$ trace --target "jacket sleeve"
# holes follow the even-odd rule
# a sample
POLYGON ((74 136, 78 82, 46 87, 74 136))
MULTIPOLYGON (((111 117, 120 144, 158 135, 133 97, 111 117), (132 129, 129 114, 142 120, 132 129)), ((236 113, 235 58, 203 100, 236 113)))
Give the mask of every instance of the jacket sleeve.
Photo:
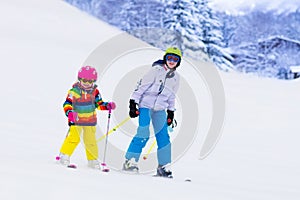
POLYGON ((102 110, 108 110, 107 106, 108 104, 108 102, 104 102, 98 89, 96 89, 95 92, 95 105, 97 109, 102 110))
POLYGON ((175 111, 175 104, 176 94, 179 88, 180 77, 177 74, 176 79, 176 83, 173 89, 173 91, 168 100, 168 104, 169 104, 167 109, 173 111, 175 111))
POLYGON ((149 88, 150 88, 153 83, 154 83, 156 75, 157 75, 157 69, 154 67, 152 67, 150 71, 148 71, 138 83, 136 88, 131 96, 131 99, 134 99, 136 103, 139 103, 140 100, 143 95, 147 90, 149 88))
POLYGON ((72 92, 73 91, 69 90, 65 101, 63 104, 63 108, 66 116, 68 116, 68 113, 72 111, 73 111, 73 97, 72 92))

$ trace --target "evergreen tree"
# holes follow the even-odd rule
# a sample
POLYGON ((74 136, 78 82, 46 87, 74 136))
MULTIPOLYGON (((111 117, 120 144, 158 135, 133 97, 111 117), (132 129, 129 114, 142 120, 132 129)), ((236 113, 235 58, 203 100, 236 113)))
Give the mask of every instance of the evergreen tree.
POLYGON ((121 29, 123 28, 122 24, 124 21, 122 14, 122 7, 125 1, 119 0, 91 0, 91 6, 93 11, 92 14, 98 18, 104 21, 121 29))
POLYGON ((222 19, 222 25, 223 23, 221 30, 222 28, 223 38, 223 42, 226 48, 232 45, 233 38, 234 38, 236 33, 235 31, 237 27, 237 24, 235 22, 234 17, 223 12, 218 12, 220 13, 216 13, 216 15, 218 19, 222 19))
POLYGON ((198 59, 204 50, 205 48, 200 38, 197 34, 199 31, 199 26, 196 15, 198 13, 196 5, 198 4, 198 0, 164 0, 163 23, 163 28, 170 31, 168 34, 170 39, 166 42, 168 46, 172 46, 171 45, 179 47, 186 55, 198 59))
POLYGON ((208 6, 208 0, 151 0, 147 1, 141 0, 129 0, 125 1, 117 0, 89 0, 85 1, 81 0, 67 0, 84 10, 89 9, 94 11, 88 11, 95 16, 117 27, 158 48, 165 49, 170 46, 177 46, 182 50, 185 56, 200 60, 211 58, 220 68, 224 69, 231 64, 228 61, 229 56, 221 49, 225 46, 222 42, 223 37, 220 30, 220 24, 217 18, 215 18, 211 10, 208 6))
POLYGON ((223 39, 222 24, 215 13, 208 5, 208 0, 201 0, 198 9, 201 13, 197 15, 198 17, 199 24, 201 25, 202 33, 197 34, 200 35, 202 40, 206 46, 206 51, 210 59, 221 69, 225 71, 233 67, 232 66, 231 61, 232 59, 229 53, 226 52, 224 48, 225 44, 223 39))
POLYGON ((124 5, 122 7, 121 15, 123 20, 120 20, 122 26, 122 30, 129 32, 136 29, 146 27, 147 23, 145 1, 143 0, 127 0, 129 1, 125 1, 124 5))
POLYGON ((122 7, 121 11, 122 19, 124 19, 122 25, 122 30, 124 30, 130 34, 150 44, 159 48, 161 47, 160 41, 161 37, 161 32, 162 32, 160 28, 161 24, 162 8, 162 2, 153 0, 152 1, 136 0, 130 0, 125 3, 122 7))

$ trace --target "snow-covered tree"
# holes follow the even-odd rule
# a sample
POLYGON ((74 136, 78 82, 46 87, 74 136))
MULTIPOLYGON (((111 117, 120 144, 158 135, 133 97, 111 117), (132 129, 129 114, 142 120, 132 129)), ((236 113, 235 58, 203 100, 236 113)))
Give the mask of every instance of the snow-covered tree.
POLYGON ((205 50, 205 47, 201 39, 198 34, 200 29, 196 14, 200 14, 199 13, 196 6, 200 2, 197 0, 164 0, 163 23, 163 28, 169 31, 169 38, 166 42, 169 46, 173 45, 179 47, 183 51, 186 56, 190 56, 197 59, 201 56, 205 50))
POLYGON ((225 51, 225 44, 223 38, 223 34, 222 30, 223 26, 220 20, 215 13, 208 5, 208 0, 201 0, 198 6, 198 9, 200 13, 196 16, 198 16, 198 20, 201 27, 202 32, 198 34, 200 35, 202 40, 206 46, 206 51, 210 59, 221 69, 225 71, 233 67, 232 66, 231 61, 232 59, 228 52, 225 51))
POLYGON ((125 2, 122 7, 121 14, 122 20, 119 21, 122 28, 122 30, 129 32, 132 30, 140 28, 146 27, 147 23, 147 19, 146 17, 147 11, 145 5, 146 4, 148 4, 143 0, 131 0, 129 1, 125 1, 125 2))
POLYGON ((162 4, 158 1, 130 0, 125 3, 122 7, 121 11, 122 19, 122 24, 121 29, 138 38, 144 41, 157 47, 159 46, 159 42, 154 42, 159 40, 160 31, 159 27, 160 27, 160 19, 162 11, 162 4))
POLYGON ((127 1, 119 0, 91 0, 90 7, 91 5, 92 10, 90 13, 96 17, 106 22, 119 28, 122 27, 123 20, 121 10, 122 12, 122 8, 123 4, 127 1))
POLYGON ((182 50, 185 56, 191 57, 197 59, 206 59, 211 58, 222 70, 231 65, 226 54, 223 49, 222 34, 220 28, 221 24, 208 6, 208 0, 162 0, 164 1, 152 0, 147 1, 141 0, 129 0, 125 1, 111 0, 90 0, 86 1, 80 0, 68 0, 68 1, 84 10, 105 21, 159 48, 164 49, 170 46, 177 46, 182 50))

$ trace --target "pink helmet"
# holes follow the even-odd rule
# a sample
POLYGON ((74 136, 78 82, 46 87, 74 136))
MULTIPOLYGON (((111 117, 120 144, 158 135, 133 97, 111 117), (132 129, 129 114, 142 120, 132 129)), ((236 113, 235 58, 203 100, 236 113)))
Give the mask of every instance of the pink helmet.
POLYGON ((78 79, 94 80, 95 82, 97 79, 97 73, 96 69, 90 66, 85 66, 81 67, 81 68, 78 73, 78 79))

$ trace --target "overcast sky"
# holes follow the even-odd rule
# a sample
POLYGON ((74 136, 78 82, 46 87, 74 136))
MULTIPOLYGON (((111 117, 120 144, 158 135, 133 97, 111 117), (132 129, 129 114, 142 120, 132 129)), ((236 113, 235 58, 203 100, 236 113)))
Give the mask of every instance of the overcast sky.
POLYGON ((245 11, 249 11, 251 9, 255 9, 266 10, 275 9, 281 12, 283 11, 290 10, 295 10, 300 7, 300 0, 210 0, 213 4, 218 10, 227 11, 231 13, 241 12, 245 11))

